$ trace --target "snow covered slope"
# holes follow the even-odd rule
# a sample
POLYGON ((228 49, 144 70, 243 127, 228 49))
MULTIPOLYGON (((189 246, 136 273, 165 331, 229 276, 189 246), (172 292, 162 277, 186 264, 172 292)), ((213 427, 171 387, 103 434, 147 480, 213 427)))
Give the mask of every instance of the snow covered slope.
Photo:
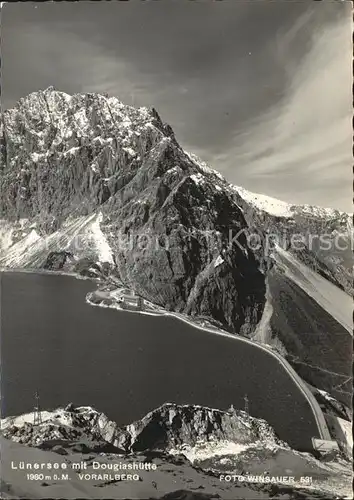
POLYGON ((294 282, 320 305, 324 310, 328 312, 352 335, 353 331, 352 313, 353 311, 353 302, 351 297, 337 287, 303 264, 290 253, 276 245, 272 255, 279 267, 284 270, 286 276, 290 277, 294 282))
MULTIPOLYGON (((347 331, 351 324, 347 298, 328 285, 327 281, 349 295, 353 294, 352 253, 335 249, 337 235, 349 242, 352 235, 351 215, 336 210, 310 206, 297 206, 232 185, 218 172, 192 153, 183 150, 169 125, 162 121, 156 110, 126 106, 116 98, 92 93, 71 95, 49 88, 29 95, 0 116, 0 192, 0 268, 63 269, 62 264, 77 266, 80 259, 87 259, 89 268, 106 263, 119 279, 147 300, 166 308, 195 316, 202 316, 230 332, 248 336, 255 334, 262 340, 278 336, 268 326, 276 316, 282 318, 280 330, 285 332, 294 317, 288 351, 294 355, 303 332, 308 328, 302 319, 316 315, 316 332, 326 332, 323 354, 334 344, 330 333, 338 327, 347 331), (273 278, 279 293, 275 304, 267 300, 267 282, 274 262, 266 243, 269 234, 285 237, 284 244, 278 246, 286 252, 286 273, 277 272, 273 278), (294 249, 290 240, 293 235, 311 236, 329 234, 331 247, 328 251, 308 244, 301 252, 294 249), (244 245, 247 237, 253 234, 260 235, 259 249, 244 245), (230 231, 244 238, 241 246, 230 240, 230 231), (141 235, 154 243, 146 249, 139 245, 141 235), (296 258, 296 273, 289 274, 294 264, 296 258), (169 248, 163 247, 167 239, 169 248)), ((278 271, 285 258, 278 253, 278 271)))
POLYGON ((294 451, 276 438, 273 431, 265 421, 253 418, 243 412, 225 412, 200 406, 167 404, 153 411, 139 421, 120 429, 104 415, 89 407, 69 407, 42 412, 43 423, 33 427, 33 413, 2 420, 2 430, 6 438, 1 437, 2 462, 1 474, 3 498, 93 498, 139 499, 154 498, 173 498, 192 499, 191 492, 201 490, 205 491, 207 496, 196 496, 199 500, 211 498, 260 500, 274 497, 285 500, 289 498, 307 498, 314 491, 317 499, 332 499, 335 494, 346 495, 351 488, 351 470, 349 462, 339 460, 324 464, 307 454, 294 451), (261 484, 236 483, 219 480, 220 474, 235 474, 264 476, 264 471, 275 478, 290 474, 295 480, 290 486, 279 479, 271 492, 261 484), (129 450, 106 448, 115 438, 128 445, 129 450), (27 464, 43 464, 39 470, 20 470, 20 462, 27 464), (314 476, 314 482, 306 486, 300 480, 300 476, 314 476), (28 481, 26 473, 44 474, 36 481, 28 481), (189 496, 177 495, 176 490, 189 490, 189 496), (136 449, 131 449, 139 440, 141 445, 136 449), (53 471, 54 463, 59 464, 59 469, 53 471), (166 440, 162 440, 158 430, 165 435, 166 440), (128 433, 132 441, 123 438, 128 433), (128 480, 127 474, 136 475, 128 480), (288 471, 284 475, 285 463, 288 471))

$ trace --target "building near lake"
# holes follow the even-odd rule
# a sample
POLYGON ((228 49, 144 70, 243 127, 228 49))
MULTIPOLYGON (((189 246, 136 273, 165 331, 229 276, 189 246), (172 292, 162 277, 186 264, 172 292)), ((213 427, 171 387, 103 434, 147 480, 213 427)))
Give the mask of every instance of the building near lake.
POLYGON ((136 310, 143 310, 144 308, 144 299, 141 297, 134 294, 123 294, 122 299, 121 306, 123 309, 136 310))

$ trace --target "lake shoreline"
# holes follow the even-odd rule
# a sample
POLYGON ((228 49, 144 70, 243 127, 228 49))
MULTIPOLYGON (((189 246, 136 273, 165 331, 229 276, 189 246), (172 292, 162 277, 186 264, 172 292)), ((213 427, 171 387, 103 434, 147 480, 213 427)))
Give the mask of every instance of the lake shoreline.
POLYGON ((79 405, 90 405, 101 408, 112 419, 122 424, 134 420, 167 401, 226 409, 232 404, 243 409, 244 394, 248 393, 251 414, 257 418, 264 418, 275 428, 278 435, 297 449, 311 450, 311 437, 319 435, 317 416, 307 396, 289 371, 284 369, 277 356, 266 347, 239 336, 222 331, 216 327, 206 328, 181 314, 161 310, 133 314, 128 310, 119 310, 97 304, 90 308, 85 296, 97 289, 97 282, 91 279, 71 281, 66 273, 39 272, 2 273, 3 354, 5 362, 3 383, 7 415, 22 413, 33 406, 33 394, 37 391, 41 393, 45 407, 59 406, 69 400, 79 405), (47 376, 43 381, 43 369, 47 376), (115 398, 110 397, 114 389, 115 398), (48 369, 48 355, 51 361, 48 369), (102 310, 112 309, 111 313, 102 310))

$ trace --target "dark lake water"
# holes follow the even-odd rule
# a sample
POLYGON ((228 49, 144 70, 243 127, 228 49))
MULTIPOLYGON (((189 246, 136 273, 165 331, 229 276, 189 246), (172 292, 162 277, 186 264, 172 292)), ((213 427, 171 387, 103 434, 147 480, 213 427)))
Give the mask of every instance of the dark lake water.
POLYGON ((204 405, 226 410, 230 405, 243 409, 244 397, 247 392, 251 416, 264 418, 273 426, 280 437, 298 449, 311 449, 311 436, 319 437, 316 424, 308 402, 279 363, 264 351, 240 341, 201 331, 174 318, 149 316, 94 307, 85 303, 85 294, 96 287, 94 283, 65 276, 11 272, 1 274, 1 324, 2 410, 4 416, 31 411, 34 404, 34 392, 39 391, 42 407, 47 409, 72 402, 78 405, 90 405, 105 413, 119 424, 130 423, 165 402, 204 405))

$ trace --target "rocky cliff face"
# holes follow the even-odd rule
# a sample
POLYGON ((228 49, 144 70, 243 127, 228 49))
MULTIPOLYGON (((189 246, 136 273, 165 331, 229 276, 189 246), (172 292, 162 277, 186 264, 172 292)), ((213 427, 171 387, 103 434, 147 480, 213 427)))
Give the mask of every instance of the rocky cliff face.
POLYGON ((352 216, 333 209, 324 209, 317 207, 289 205, 264 196, 246 192, 241 188, 237 188, 237 202, 243 209, 245 218, 255 234, 259 234, 264 244, 254 252, 264 261, 271 261, 266 272, 267 300, 262 319, 253 338, 272 345, 285 356, 302 378, 314 385, 329 392, 336 398, 347 405, 351 405, 351 364, 352 298, 353 292, 352 269, 353 265, 352 242, 353 235, 352 216))
MULTIPOLYGON (((242 212, 233 198, 233 193, 214 185, 216 181, 227 186, 227 182, 211 171, 205 172, 199 164, 180 147, 170 127, 163 123, 155 110, 125 106, 116 99, 92 94, 68 96, 51 88, 30 95, 20 101, 14 109, 4 112, 1 123, 1 191, 3 195, 0 209, 3 220, 14 221, 14 243, 29 237, 30 242, 25 261, 20 259, 20 266, 40 267, 50 252, 68 250, 57 234, 74 225, 76 230, 70 232, 71 254, 82 253, 82 245, 73 245, 72 240, 91 218, 99 214, 99 230, 110 253, 106 258, 116 267, 123 282, 132 286, 139 294, 169 309, 210 316, 231 331, 249 333, 260 319, 263 309, 265 289, 264 277, 252 252, 240 248, 230 240, 230 231, 237 233, 248 228, 242 212), (46 237, 50 239, 46 248, 38 246, 46 237), (222 252, 222 266, 214 265, 222 252), (24 226, 21 234, 18 227, 21 220, 24 226)), ((3 264, 18 265, 14 247, 2 259, 3 264)))

